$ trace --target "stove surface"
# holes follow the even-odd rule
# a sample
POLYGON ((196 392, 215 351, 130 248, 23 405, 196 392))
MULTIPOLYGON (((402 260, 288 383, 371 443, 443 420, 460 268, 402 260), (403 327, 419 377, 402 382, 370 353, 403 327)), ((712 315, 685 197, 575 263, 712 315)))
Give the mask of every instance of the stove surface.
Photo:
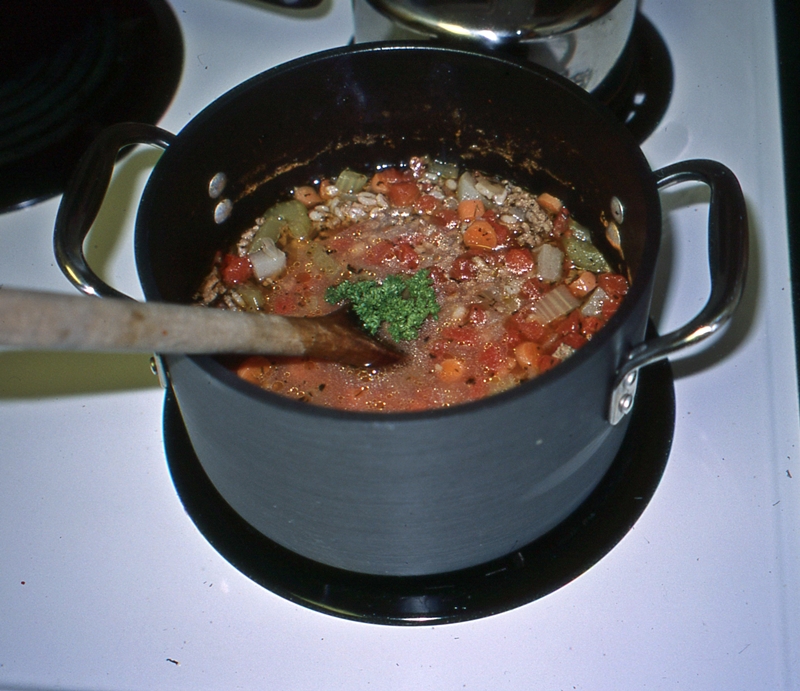
MULTIPOLYGON (((644 0, 641 11, 662 37, 671 55, 674 85, 666 113, 642 146, 653 168, 689 158, 713 158, 733 169, 747 198, 751 227, 751 267, 744 302, 729 328, 711 342, 673 359, 675 423, 671 452, 660 482, 641 517, 612 550, 577 578, 531 602, 485 618, 443 625, 400 627, 352 621, 304 607, 267 590, 235 568, 215 550, 184 509, 164 457, 164 395, 144 356, 0 352, 0 689, 18 689, 364 689, 696 689, 707 690, 800 689, 800 499, 800 437, 774 14, 771 4, 736 1, 644 0)), ((174 98, 159 124, 174 133, 224 91, 264 69, 313 51, 346 45, 353 35, 349 2, 329 0, 310 10, 284 10, 256 0, 169 0, 184 36, 183 72, 174 98)), ((708 193, 699 186, 685 185, 660 193, 666 222, 653 319, 661 333, 684 323, 703 305, 708 290, 705 225, 708 193)), ((91 264, 112 286, 141 298, 133 263, 132 230, 138 199, 159 151, 140 147, 119 164, 106 203, 85 247, 91 264)), ((0 216, 0 285, 73 292, 52 257, 52 232, 58 198, 0 216)))

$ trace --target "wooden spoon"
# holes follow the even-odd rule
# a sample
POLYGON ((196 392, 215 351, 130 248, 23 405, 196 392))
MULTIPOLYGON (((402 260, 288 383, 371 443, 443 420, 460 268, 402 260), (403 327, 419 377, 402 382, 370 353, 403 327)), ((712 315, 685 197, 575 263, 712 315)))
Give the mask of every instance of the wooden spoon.
POLYGON ((81 351, 145 352, 199 354, 238 353, 310 357, 363 367, 387 366, 401 359, 399 352, 371 337, 358 326, 345 307, 324 317, 287 317, 271 314, 238 312, 195 306, 94 297, 12 289, 0 287, 0 345, 34 349, 81 351))

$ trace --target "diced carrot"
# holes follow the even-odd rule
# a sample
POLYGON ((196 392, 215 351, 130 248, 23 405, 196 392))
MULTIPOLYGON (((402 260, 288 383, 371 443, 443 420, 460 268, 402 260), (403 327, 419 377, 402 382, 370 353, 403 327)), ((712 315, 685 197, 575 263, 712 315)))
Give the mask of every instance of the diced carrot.
POLYGON ((465 368, 463 362, 456 358, 447 358, 435 365, 434 370, 437 377, 444 382, 449 383, 454 383, 461 380, 464 376, 465 368))
POLYGON ((478 220, 471 224, 464 232, 463 239, 464 244, 469 248, 481 248, 492 249, 497 246, 497 237, 494 229, 488 221, 478 220))
POLYGON ((594 274, 589 271, 583 271, 578 277, 567 286, 570 291, 574 296, 579 298, 588 295, 595 287, 597 282, 594 274))
POLYGON ((309 209, 322 202, 322 198, 314 188, 310 186, 301 186, 294 189, 293 193, 293 197, 309 209))
POLYGON ((514 355, 519 365, 527 369, 537 369, 539 359, 542 354, 541 347, 537 344, 529 341, 525 341, 514 347, 514 355))
POLYGON ((460 221, 468 221, 477 219, 483 216, 485 212, 485 206, 480 199, 463 199, 458 205, 457 210, 460 221))
POLYGON ((402 178, 401 172, 394 168, 387 168, 374 174, 369 182, 368 187, 372 192, 385 194, 388 193, 389 186, 401 180, 402 178))
POLYGON ((559 213, 563 205, 561 200, 554 196, 548 193, 542 193, 536 199, 537 203, 548 213, 551 215, 555 215, 559 213))

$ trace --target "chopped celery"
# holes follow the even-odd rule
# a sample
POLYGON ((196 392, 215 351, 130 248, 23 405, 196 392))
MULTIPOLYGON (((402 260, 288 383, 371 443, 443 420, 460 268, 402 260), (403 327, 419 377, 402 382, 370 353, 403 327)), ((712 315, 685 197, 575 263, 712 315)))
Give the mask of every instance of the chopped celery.
POLYGON ((348 169, 344 169, 339 175, 334 183, 341 194, 357 194, 364 188, 368 180, 367 176, 348 169))
POLYGON ((264 214, 262 223, 252 240, 252 246, 256 248, 260 246, 260 241, 266 238, 276 241, 285 228, 293 237, 300 239, 307 237, 311 229, 311 224, 306 207, 300 202, 295 199, 275 204, 264 214))
POLYGON ((564 248, 568 257, 577 268, 591 271, 596 273, 607 272, 611 271, 611 268, 604 256, 591 242, 581 240, 577 236, 573 235, 564 239, 564 248))
POLYGON ((242 301, 241 306, 247 311, 259 311, 264 305, 265 301, 263 293, 256 288, 247 284, 241 284, 237 286, 236 291, 241 299, 242 301))
POLYGON ((459 169, 457 165, 437 160, 429 160, 429 170, 434 173, 439 177, 443 179, 457 179, 459 175, 459 169))
POLYGON ((547 324, 559 317, 564 316, 580 305, 580 303, 562 283, 551 291, 546 293, 535 303, 532 313, 533 318, 542 323, 547 324))

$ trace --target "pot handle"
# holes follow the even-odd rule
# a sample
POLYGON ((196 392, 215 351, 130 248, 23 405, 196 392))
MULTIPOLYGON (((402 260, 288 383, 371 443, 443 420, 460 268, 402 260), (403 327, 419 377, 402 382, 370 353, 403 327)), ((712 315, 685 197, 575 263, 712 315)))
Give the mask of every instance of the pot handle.
POLYGON ((639 368, 660 360, 681 349, 699 342, 717 332, 728 322, 739 303, 743 293, 747 269, 749 247, 747 210, 740 184, 732 172, 724 165, 715 161, 698 159, 680 162, 655 171, 656 182, 659 189, 687 181, 699 181, 709 186, 711 192, 708 220, 708 250, 711 287, 709 298, 700 312, 685 325, 667 334, 639 344, 630 351, 617 373, 612 394, 609 415, 610 424, 619 423, 632 408, 639 368))
POLYGON ((139 144, 149 144, 166 149, 174 140, 175 135, 155 126, 142 123, 120 123, 108 127, 99 134, 82 157, 64 192, 56 217, 54 236, 54 247, 57 263, 64 274, 78 289, 89 295, 103 297, 130 298, 109 286, 92 271, 87 262, 83 250, 83 244, 98 214, 110 182, 118 154, 127 147, 139 144))

